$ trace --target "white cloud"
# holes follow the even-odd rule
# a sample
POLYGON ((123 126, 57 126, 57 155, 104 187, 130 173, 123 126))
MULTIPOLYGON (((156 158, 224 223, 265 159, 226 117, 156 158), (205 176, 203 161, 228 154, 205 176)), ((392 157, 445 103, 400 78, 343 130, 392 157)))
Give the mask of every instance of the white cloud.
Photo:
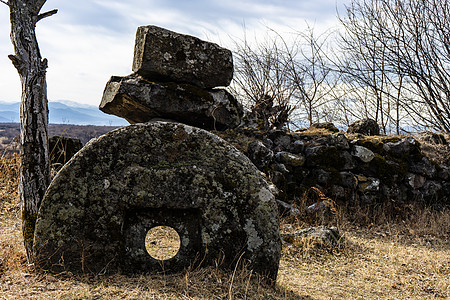
POLYGON ((110 35, 100 28, 87 26, 64 25, 57 27, 46 27, 38 30, 38 38, 42 49, 50 49, 44 54, 49 58, 49 67, 47 72, 48 90, 48 97, 53 100, 60 99, 66 99, 97 105, 100 101, 105 84, 111 75, 126 75, 131 73, 131 68, 134 40, 132 36, 126 35, 110 35))
MULTIPOLYGON (((230 36, 237 38, 242 37, 245 28, 256 36, 261 36, 269 27, 281 33, 301 29, 308 22, 326 28, 335 22, 335 0, 300 1, 296 0, 247 0, 243 1, 203 0, 132 0, 128 1, 106 0, 81 0, 75 1, 47 0, 42 12, 58 7, 59 13, 37 23, 37 36, 42 56, 48 58, 49 64, 47 80, 48 84, 48 96, 50 100, 65 99, 95 105, 99 103, 105 84, 111 75, 128 75, 131 70, 135 31, 138 26, 152 24, 213 41, 225 46, 230 45, 230 36)), ((17 73, 7 57, 13 50, 9 37, 10 24, 8 8, 0 3, 0 101, 18 101, 20 97, 20 83, 17 73)))

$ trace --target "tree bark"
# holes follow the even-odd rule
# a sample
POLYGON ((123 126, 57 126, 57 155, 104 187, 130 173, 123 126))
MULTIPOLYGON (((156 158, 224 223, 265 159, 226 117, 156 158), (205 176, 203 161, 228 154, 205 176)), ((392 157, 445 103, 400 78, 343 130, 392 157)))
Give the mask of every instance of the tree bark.
POLYGON ((19 73, 22 91, 20 112, 21 128, 20 140, 21 144, 20 155, 21 159, 19 193, 21 202, 22 218, 22 227, 27 258, 29 263, 33 263, 33 242, 35 225, 37 214, 41 201, 50 182, 50 168, 48 148, 48 107, 46 79, 47 60, 41 57, 35 33, 36 23, 44 17, 54 14, 56 10, 38 15, 46 0, 9 0, 6 4, 10 7, 11 39, 16 54, 8 56, 19 73))

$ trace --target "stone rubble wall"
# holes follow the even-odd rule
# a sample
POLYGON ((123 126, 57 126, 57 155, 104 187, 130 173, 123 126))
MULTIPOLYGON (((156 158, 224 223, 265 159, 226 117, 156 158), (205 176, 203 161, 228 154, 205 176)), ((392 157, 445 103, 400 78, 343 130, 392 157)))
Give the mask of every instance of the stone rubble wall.
MULTIPOLYGON (((425 154, 417 137, 411 136, 367 136, 359 134, 347 134, 320 129, 308 130, 301 132, 288 133, 281 130, 265 133, 249 128, 219 133, 222 137, 235 145, 248 156, 251 160, 275 185, 279 191, 277 198, 288 203, 292 203, 300 199, 313 187, 319 188, 326 196, 339 203, 344 203, 351 206, 360 205, 372 205, 392 200, 399 205, 412 201, 430 205, 448 205, 450 193, 450 159, 442 163, 434 162, 425 154)), ((442 147, 449 147, 445 139, 439 139, 442 147)))

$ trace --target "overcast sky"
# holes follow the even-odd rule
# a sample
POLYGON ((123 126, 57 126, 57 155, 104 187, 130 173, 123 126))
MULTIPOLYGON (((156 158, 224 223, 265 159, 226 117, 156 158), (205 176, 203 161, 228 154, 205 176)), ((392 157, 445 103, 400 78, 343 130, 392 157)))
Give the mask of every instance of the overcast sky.
MULTIPOLYGON (((147 25, 157 25, 171 30, 196 36, 203 39, 215 42, 227 48, 230 36, 236 39, 243 36, 244 29, 251 34, 262 35, 267 26, 281 33, 304 29, 306 23, 313 26, 319 31, 336 25, 336 10, 341 11, 346 0, 196 0, 79 0, 75 1, 59 0, 48 0, 41 12, 56 8, 60 11, 56 15, 42 20, 37 25, 37 36, 42 56, 49 60, 49 67, 47 71, 48 97, 50 101, 69 100, 84 104, 98 105, 106 83, 112 75, 124 76, 131 73, 135 33, 138 26, 147 25)), ((9 8, 0 2, 0 102, 11 102, 20 101, 20 84, 18 75, 7 56, 14 52, 9 37, 10 31, 9 8)))

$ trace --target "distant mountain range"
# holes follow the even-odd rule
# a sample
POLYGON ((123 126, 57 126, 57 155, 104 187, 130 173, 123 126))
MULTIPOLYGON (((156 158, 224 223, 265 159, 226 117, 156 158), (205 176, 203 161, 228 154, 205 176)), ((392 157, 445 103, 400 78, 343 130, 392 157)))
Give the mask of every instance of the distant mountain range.
MULTIPOLYGON (((103 113, 95 106, 79 104, 75 102, 67 101, 61 100, 63 101, 53 101, 49 102, 49 123, 54 124, 94 125, 99 126, 124 126, 130 124, 125 120, 116 116, 103 113)), ((20 120, 20 103, 18 102, 10 103, 12 102, 0 102, 0 123, 18 123, 20 120)))

